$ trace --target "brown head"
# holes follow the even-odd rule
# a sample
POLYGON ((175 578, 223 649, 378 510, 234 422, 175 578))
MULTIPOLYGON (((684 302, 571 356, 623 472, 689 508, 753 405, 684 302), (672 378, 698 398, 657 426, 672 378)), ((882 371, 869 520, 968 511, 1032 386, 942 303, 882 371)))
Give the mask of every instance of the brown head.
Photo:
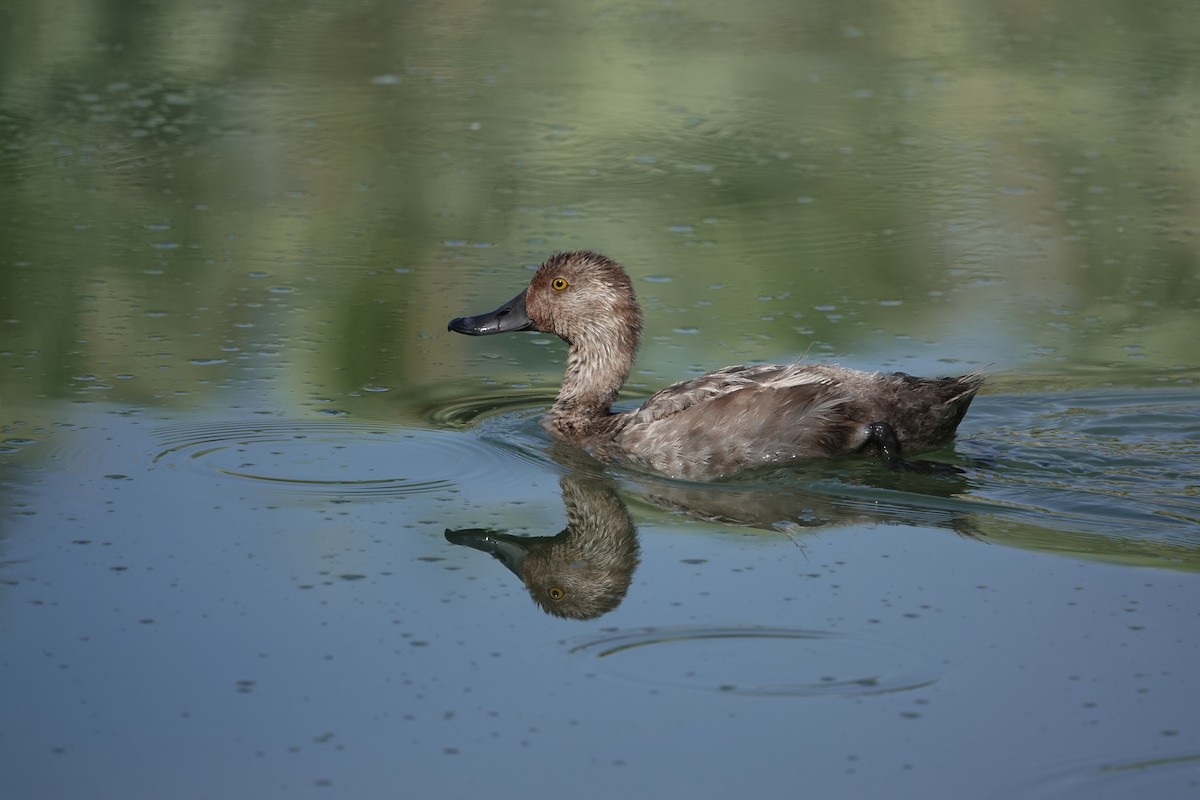
POLYGON ((484 335, 525 330, 533 330, 556 334, 571 344, 606 343, 636 352, 642 326, 642 314, 627 273, 617 262, 595 251, 574 251, 555 254, 542 263, 527 288, 507 303, 489 313, 450 320, 447 330, 472 335, 484 335))
POLYGON ((565 375, 556 410, 565 427, 572 425, 571 414, 578 415, 581 428, 599 412, 606 413, 629 372, 640 341, 643 318, 628 275, 618 263, 595 251, 575 251, 555 254, 541 264, 526 290, 490 313, 450 320, 448 330, 471 335, 488 335, 512 331, 533 330, 556 334, 570 345, 565 375))
POLYGON ((556 334, 571 344, 606 344, 633 353, 638 347, 642 325, 642 315, 628 275, 618 263, 599 253, 591 251, 557 253, 546 260, 537 270, 526 292, 526 310, 537 330, 556 334))

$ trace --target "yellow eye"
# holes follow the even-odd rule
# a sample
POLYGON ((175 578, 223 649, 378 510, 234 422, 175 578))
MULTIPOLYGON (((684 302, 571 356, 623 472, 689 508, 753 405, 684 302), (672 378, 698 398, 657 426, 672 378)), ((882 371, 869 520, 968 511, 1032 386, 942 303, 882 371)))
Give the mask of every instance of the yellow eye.
POLYGON ((552 287, 557 291, 561 291, 567 288, 569 284, 567 280, 561 277, 558 277, 552 280, 552 287))
POLYGON ((547 590, 547 593, 551 600, 559 601, 565 596, 565 592, 560 587, 552 587, 547 590))

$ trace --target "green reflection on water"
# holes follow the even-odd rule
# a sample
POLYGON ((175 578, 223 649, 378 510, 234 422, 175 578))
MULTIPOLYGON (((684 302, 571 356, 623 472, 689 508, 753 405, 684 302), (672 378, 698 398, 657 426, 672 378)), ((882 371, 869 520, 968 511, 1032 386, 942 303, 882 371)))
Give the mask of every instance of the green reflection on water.
POLYGON ((763 3, 746 6, 504 5, 452 10, 433 3, 372 7, 327 3, 259 10, 168 4, 136 10, 78 2, 55 7, 17 3, 3 32, 0 275, 8 376, 0 390, 11 405, 83 392, 123 402, 187 405, 229 390, 309 405, 371 385, 393 387, 460 379, 469 371, 552 383, 556 367, 530 345, 513 345, 517 368, 488 366, 462 342, 442 339, 445 319, 520 288, 526 266, 554 249, 587 246, 608 250, 638 275, 672 279, 640 286, 652 318, 640 378, 647 386, 733 361, 836 354, 869 366, 929 367, 942 360, 1062 373, 1074 367, 1150 373, 1194 364, 1197 297, 1197 111, 1200 16, 1185 2, 1148 16, 1133 2, 1040 5, 924 3, 915 6, 763 3))

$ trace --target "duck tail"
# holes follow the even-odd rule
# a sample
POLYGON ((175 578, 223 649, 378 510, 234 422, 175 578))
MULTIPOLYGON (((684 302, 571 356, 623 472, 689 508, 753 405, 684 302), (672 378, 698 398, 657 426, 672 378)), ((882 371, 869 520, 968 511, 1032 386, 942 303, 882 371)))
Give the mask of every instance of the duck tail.
POLYGON ((947 404, 954 405, 962 402, 964 406, 970 403, 985 381, 985 375, 981 369, 949 379, 961 390, 956 394, 947 399, 947 404))

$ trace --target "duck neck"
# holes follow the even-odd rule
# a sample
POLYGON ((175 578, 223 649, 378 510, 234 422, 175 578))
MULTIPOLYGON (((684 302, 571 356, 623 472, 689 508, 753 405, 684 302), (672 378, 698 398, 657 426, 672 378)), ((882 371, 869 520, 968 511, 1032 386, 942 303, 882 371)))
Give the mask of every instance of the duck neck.
POLYGON ((596 435, 605 432, 612 419, 611 406, 631 370, 636 343, 622 343, 619 338, 611 341, 596 341, 586 344, 577 341, 570 342, 561 389, 547 419, 548 428, 564 438, 571 439, 596 435))

